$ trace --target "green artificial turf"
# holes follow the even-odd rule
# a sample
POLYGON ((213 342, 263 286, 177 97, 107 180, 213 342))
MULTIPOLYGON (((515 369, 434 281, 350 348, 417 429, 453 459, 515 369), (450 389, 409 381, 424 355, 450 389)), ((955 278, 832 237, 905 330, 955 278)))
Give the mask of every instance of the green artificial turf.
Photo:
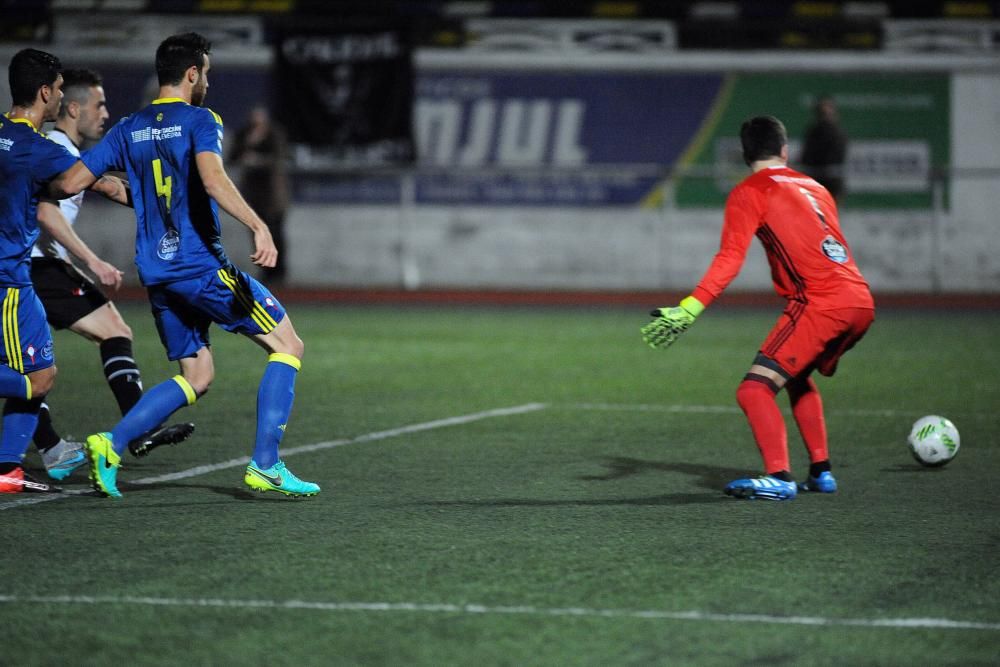
MULTIPOLYGON (((198 424, 192 440, 126 463, 119 476, 123 500, 90 496, 82 470, 68 480, 63 498, 25 505, 39 496, 0 496, 4 584, 0 597, 4 664, 493 665, 988 665, 1000 655, 1000 586, 996 575, 1000 542, 1000 381, 1000 315, 984 312, 882 311, 867 338, 844 358, 836 378, 817 378, 825 401, 838 494, 801 496, 793 502, 736 501, 721 494, 728 480, 759 472, 759 457, 733 393, 778 312, 722 307, 710 311, 669 351, 650 351, 638 337, 645 313, 615 309, 422 308, 293 306, 290 313, 307 348, 284 446, 289 469, 324 488, 319 497, 297 500, 250 494, 241 486, 242 467, 225 463, 251 453, 262 352, 244 339, 214 329, 217 378, 208 396, 173 417, 198 424), (925 414, 941 414, 955 421, 963 440, 957 460, 940 469, 923 469, 910 458, 905 441, 912 421, 925 414)), ((49 401, 58 428, 77 437, 112 427, 117 415, 93 345, 63 332, 55 336, 59 379, 49 401)), ((172 375, 144 307, 125 306, 147 388, 172 375)), ((805 476, 805 451, 787 413, 794 473, 805 476)), ((25 464, 42 475, 34 451, 25 464)))

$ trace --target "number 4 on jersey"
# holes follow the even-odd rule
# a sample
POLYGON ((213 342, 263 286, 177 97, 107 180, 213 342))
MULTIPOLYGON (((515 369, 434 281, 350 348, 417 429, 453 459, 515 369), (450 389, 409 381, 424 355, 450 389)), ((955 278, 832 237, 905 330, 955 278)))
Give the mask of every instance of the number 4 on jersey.
POLYGON ((170 212, 171 202, 171 196, 172 178, 170 175, 163 179, 161 160, 155 158, 152 162, 154 179, 156 188, 156 195, 165 197, 166 210, 170 212))

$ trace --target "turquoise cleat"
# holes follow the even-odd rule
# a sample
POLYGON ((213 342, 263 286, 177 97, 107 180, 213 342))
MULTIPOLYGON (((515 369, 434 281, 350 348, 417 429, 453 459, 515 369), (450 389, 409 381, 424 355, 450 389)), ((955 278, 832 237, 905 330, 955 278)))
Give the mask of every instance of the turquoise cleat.
POLYGON ((269 468, 264 469, 257 465, 252 459, 245 472, 244 483, 252 489, 259 492, 275 491, 291 497, 314 496, 321 490, 318 484, 304 481, 295 476, 285 465, 281 460, 269 468))
POLYGON ((787 482, 768 475, 755 478, 737 479, 727 485, 724 490, 726 494, 737 498, 750 499, 783 500, 793 500, 797 494, 797 485, 793 482, 787 482))
POLYGON ((69 476, 78 468, 86 463, 86 457, 82 443, 62 440, 57 444, 40 455, 49 478, 56 480, 63 480, 69 476))
POLYGON ((92 488, 100 494, 107 497, 119 498, 123 496, 117 488, 116 481, 117 473, 121 463, 121 456, 114 451, 110 433, 99 433, 87 437, 85 448, 89 462, 89 475, 92 488))

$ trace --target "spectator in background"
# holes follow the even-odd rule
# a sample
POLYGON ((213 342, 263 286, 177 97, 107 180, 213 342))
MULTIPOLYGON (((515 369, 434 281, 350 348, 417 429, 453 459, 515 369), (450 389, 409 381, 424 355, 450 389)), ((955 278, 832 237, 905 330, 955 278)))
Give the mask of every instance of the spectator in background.
POLYGON ((236 133, 230 160, 242 169, 240 189, 253 209, 258 212, 270 229, 278 254, 277 264, 272 268, 264 268, 263 273, 264 281, 272 285, 281 285, 286 278, 287 256, 284 222, 289 200, 289 186, 287 176, 288 145, 284 129, 271 120, 268 110, 261 105, 251 110, 247 124, 236 133))
POLYGON ((846 158, 848 139, 839 122, 839 115, 833 96, 823 95, 817 99, 815 106, 815 120, 805 133, 800 161, 803 171, 824 186, 837 200, 844 193, 844 169, 846 158))

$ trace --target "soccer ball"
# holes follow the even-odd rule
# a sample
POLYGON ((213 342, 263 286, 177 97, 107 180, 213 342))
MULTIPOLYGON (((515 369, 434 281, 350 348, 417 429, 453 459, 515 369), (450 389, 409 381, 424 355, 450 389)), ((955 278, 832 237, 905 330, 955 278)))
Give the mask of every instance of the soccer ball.
POLYGON ((945 465, 955 457, 958 452, 960 444, 960 437, 957 429, 951 421, 943 417, 935 415, 929 415, 919 419, 914 423, 908 438, 909 448, 915 460, 922 465, 930 467, 936 467, 945 465))

